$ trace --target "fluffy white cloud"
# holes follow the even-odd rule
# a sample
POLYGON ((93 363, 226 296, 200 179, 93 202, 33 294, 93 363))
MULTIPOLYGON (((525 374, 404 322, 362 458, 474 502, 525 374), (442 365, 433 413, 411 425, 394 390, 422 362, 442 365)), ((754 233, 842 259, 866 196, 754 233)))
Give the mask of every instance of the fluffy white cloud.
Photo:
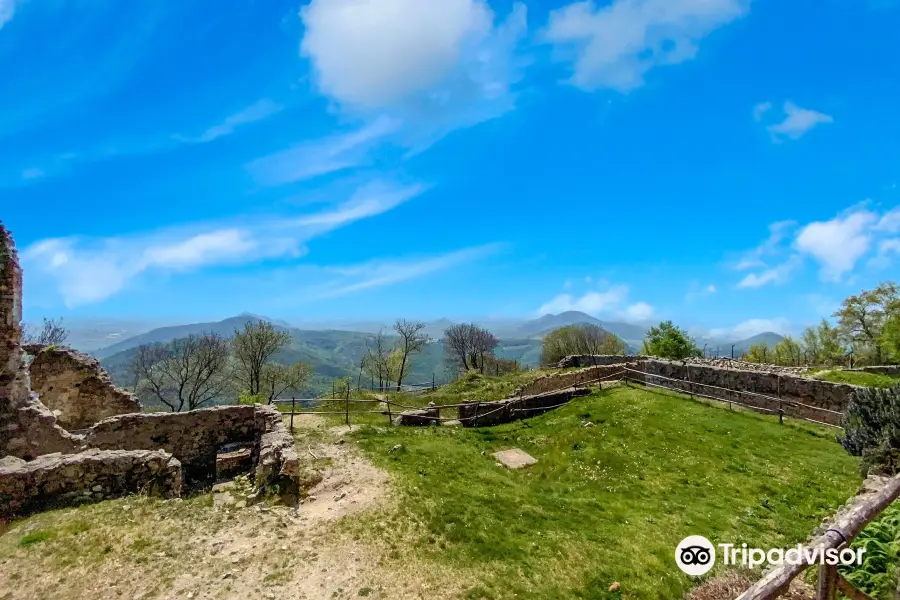
POLYGON ((509 56, 525 28, 526 8, 517 3, 507 21, 495 26, 493 13, 486 0, 313 0, 300 11, 306 29, 300 51, 312 62, 320 91, 344 104, 359 109, 395 107, 400 103, 414 101, 425 107, 441 105, 443 96, 459 94, 464 101, 467 94, 487 96, 504 91, 509 84, 509 56))
POLYGON ((596 316, 603 314, 627 321, 643 321, 651 318, 655 313, 654 308, 646 302, 627 303, 629 292, 628 286, 622 285, 614 285, 603 291, 589 291, 579 297, 568 293, 560 294, 541 306, 537 312, 541 315, 550 313, 554 314, 569 311, 579 311, 596 316))
MULTIPOLYGON (((795 140, 800 138, 818 125, 833 123, 834 119, 829 115, 814 110, 802 108, 787 100, 783 105, 784 119, 767 127, 774 141, 778 142, 786 138, 795 140)), ((757 122, 761 119, 762 113, 758 113, 757 122)))
POLYGON ((374 183, 359 189, 348 201, 324 212, 301 216, 282 216, 238 223, 198 224, 144 234, 100 239, 67 238, 42 240, 24 249, 22 253, 23 263, 29 274, 29 284, 54 287, 69 307, 101 301, 121 291, 129 281, 147 272, 179 272, 206 267, 248 264, 274 258, 295 258, 305 254, 304 243, 319 235, 357 221, 384 213, 421 193, 425 187, 416 185, 399 187, 383 183, 374 183))
POLYGON ((838 281, 846 273, 852 270, 860 259, 868 252, 872 243, 871 227, 878 222, 877 214, 864 210, 859 210, 827 221, 810 223, 801 230, 794 244, 799 251, 812 257, 821 265, 821 278, 831 281, 838 281))
POLYGON ((624 92, 641 86, 648 71, 657 66, 676 64, 693 58, 697 54, 699 41, 715 30, 746 14, 749 8, 749 0, 618 0, 602 6, 589 0, 573 3, 551 12, 548 26, 544 34, 545 39, 556 46, 558 55, 574 62, 571 83, 584 90, 610 88, 624 92))

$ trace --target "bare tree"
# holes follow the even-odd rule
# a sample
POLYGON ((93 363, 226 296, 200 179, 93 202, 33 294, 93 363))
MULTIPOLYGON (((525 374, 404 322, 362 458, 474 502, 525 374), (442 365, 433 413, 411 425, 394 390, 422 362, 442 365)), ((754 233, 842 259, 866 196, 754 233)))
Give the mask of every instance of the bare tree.
POLYGON ((485 329, 473 325, 473 353, 478 356, 478 367, 483 374, 485 367, 485 355, 493 356, 493 351, 500 342, 492 333, 485 329))
POLYGON ((427 337, 420 332, 427 326, 423 323, 418 321, 408 321, 404 319, 398 319, 394 325, 394 329, 400 337, 398 342, 397 351, 400 356, 400 362, 398 371, 396 388, 398 392, 400 391, 406 368, 411 356, 420 352, 427 341, 427 337))
POLYGON ((292 336, 287 331, 279 331, 270 323, 261 320, 248 322, 244 325, 243 331, 235 329, 235 334, 231 342, 235 361, 234 378, 251 395, 261 394, 263 370, 265 366, 275 354, 284 349, 292 343, 292 336))
POLYGON ((151 396, 174 412, 196 409, 226 394, 229 390, 229 341, 216 334, 200 334, 178 339, 166 345, 160 344, 138 346, 129 369, 139 378, 135 389, 139 396, 151 396))
POLYGON ((443 340, 446 355, 459 363, 463 370, 474 369, 480 369, 484 372, 485 357, 491 355, 499 342, 491 332, 474 324, 475 323, 453 325, 445 330, 443 340))
POLYGON ((26 344, 51 345, 63 345, 68 339, 70 331, 62 325, 62 318, 54 319, 43 318, 43 327, 36 333, 32 333, 31 328, 23 323, 23 329, 25 332, 24 340, 26 344))
POLYGON ((297 362, 291 365, 285 365, 274 363, 264 364, 261 375, 261 391, 267 398, 269 405, 282 394, 288 391, 296 392, 300 390, 309 378, 311 371, 310 366, 302 362, 297 362))
POLYGON ((393 373, 391 356, 392 350, 388 345, 386 337, 382 329, 375 337, 371 345, 367 342, 367 353, 363 360, 363 367, 374 379, 378 379, 379 385, 379 390, 384 390, 388 382, 393 380, 394 373, 393 373))

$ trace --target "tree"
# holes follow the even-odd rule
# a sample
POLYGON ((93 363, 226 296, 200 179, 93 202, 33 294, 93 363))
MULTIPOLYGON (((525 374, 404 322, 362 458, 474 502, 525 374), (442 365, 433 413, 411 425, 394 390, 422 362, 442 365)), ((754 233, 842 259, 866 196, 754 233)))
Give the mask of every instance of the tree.
POLYGON ((36 344, 45 346, 54 345, 63 345, 69 337, 70 331, 62 325, 62 318, 56 319, 43 318, 43 327, 36 333, 32 333, 27 325, 22 325, 25 332, 25 344, 36 344))
POLYGON ((760 342, 762 343, 752 344, 743 357, 743 361, 761 364, 767 364, 771 354, 767 342, 760 342))
POLYGON ((775 364, 786 366, 799 366, 803 355, 803 350, 799 343, 790 336, 786 336, 776 344, 774 351, 775 364))
POLYGON ((246 322, 242 331, 236 329, 231 344, 235 361, 234 378, 251 395, 261 394, 263 369, 276 353, 283 350, 292 343, 292 336, 287 331, 279 331, 270 323, 261 320, 246 322))
POLYGON ((394 325, 394 329, 400 337, 397 348, 400 354, 400 363, 398 371, 396 388, 399 393, 403 379, 406 372, 406 368, 411 356, 420 352, 427 341, 427 336, 421 333, 425 327, 424 323, 417 321, 408 321, 404 319, 398 319, 394 325))
POLYGON ((230 392, 229 353, 229 342, 216 334, 209 333, 177 339, 168 344, 148 344, 137 347, 129 369, 138 376, 135 392, 141 397, 150 396, 174 412, 196 409, 230 392))
POLYGON ((863 290, 860 294, 850 296, 844 300, 839 310, 833 314, 840 321, 838 326, 845 341, 849 342, 859 360, 877 363, 882 362, 882 346, 879 342, 884 324, 895 310, 900 299, 900 289, 894 282, 882 282, 874 290, 863 290))
POLYGON ((542 363, 546 366, 554 365, 567 356, 574 355, 611 355, 626 354, 626 344, 616 336, 593 324, 579 324, 558 328, 545 335, 542 341, 542 363))
POLYGON ((261 394, 267 398, 267 403, 270 404, 277 398, 287 391, 297 392, 301 389, 308 379, 311 373, 310 366, 302 362, 297 362, 291 365, 285 365, 274 363, 268 363, 264 365, 261 374, 261 394))
POLYGON ((491 357, 499 341, 491 332, 472 323, 453 325, 445 330, 443 341, 446 355, 453 361, 458 362, 462 370, 479 369, 484 372, 486 357, 491 357))
POLYGON ((396 373, 392 360, 391 361, 392 350, 388 345, 386 338, 382 329, 375 337, 370 345, 369 341, 366 342, 367 352, 363 359, 363 367, 365 371, 369 373, 372 379, 377 379, 379 383, 379 390, 383 391, 386 387, 388 383, 393 381, 396 373))
POLYGON ((892 314, 886 321, 883 327, 881 336, 879 341, 883 352, 888 359, 893 362, 900 362, 900 311, 896 314, 892 314))
POLYGON ((841 342, 840 329, 830 325, 827 320, 823 319, 818 327, 818 338, 821 349, 821 355, 819 359, 820 364, 828 366, 835 366, 843 363, 846 354, 846 350, 841 342))
POLYGON ((824 354, 820 337, 817 328, 813 327, 807 327, 802 333, 801 338, 802 350, 807 363, 814 365, 819 365, 824 363, 824 354))
POLYGON ((643 354, 670 359, 682 359, 694 356, 700 356, 701 352, 696 345, 692 337, 669 321, 664 321, 658 326, 650 328, 643 344, 643 354))

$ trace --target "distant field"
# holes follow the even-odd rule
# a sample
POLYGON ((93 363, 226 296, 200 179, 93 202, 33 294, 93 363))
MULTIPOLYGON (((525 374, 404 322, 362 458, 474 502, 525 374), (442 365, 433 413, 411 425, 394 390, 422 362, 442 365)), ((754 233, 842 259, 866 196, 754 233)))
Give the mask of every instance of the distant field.
POLYGON ((800 425, 779 425, 775 418, 709 406, 672 394, 622 387, 600 392, 528 421, 484 429, 363 427, 350 434, 376 463, 396 475, 401 510, 346 523, 355 536, 371 536, 374 521, 388 521, 407 534, 398 537, 393 558, 399 565, 413 555, 479 575, 482 584, 469 590, 467 598, 653 598, 672 600, 692 587, 692 581, 674 566, 673 551, 680 539, 692 534, 759 547, 791 544, 805 539, 813 528, 853 493, 859 482, 855 461, 834 440, 834 430, 800 425), (538 458, 538 464, 519 472, 496 467, 490 453, 515 446, 538 458), (620 582, 620 591, 608 591, 613 582, 620 582))

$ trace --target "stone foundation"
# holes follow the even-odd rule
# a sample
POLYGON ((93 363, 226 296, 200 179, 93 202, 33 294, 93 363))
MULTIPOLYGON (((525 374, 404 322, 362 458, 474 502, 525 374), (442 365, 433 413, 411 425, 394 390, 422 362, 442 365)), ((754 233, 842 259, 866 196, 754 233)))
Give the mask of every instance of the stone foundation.
POLYGON ((547 393, 493 402, 470 402, 462 404, 459 409, 459 419, 464 427, 483 427, 497 425, 535 416, 559 407, 574 398, 589 395, 592 391, 583 387, 566 389, 547 393))
POLYGON ((440 423, 440 409, 436 407, 430 407, 420 410, 410 410, 402 412, 394 419, 394 423, 398 425, 411 426, 427 426, 440 423))
POLYGON ((68 348, 53 346, 29 345, 23 349, 34 357, 28 366, 32 391, 37 392, 41 403, 55 414, 59 425, 70 431, 84 429, 101 420, 115 415, 141 412, 141 406, 135 396, 116 387, 98 361, 87 355, 68 348))
MULTIPOLYGON (((585 368, 575 371, 551 374, 540 377, 520 388, 516 389, 510 397, 548 393, 565 387, 582 386, 589 382, 608 377, 608 382, 618 378, 613 376, 622 370, 622 363, 585 368)), ((638 363, 628 363, 632 368, 638 363)), ((617 357, 624 360, 626 357, 617 357)))
POLYGON ((29 462, 8 457, 0 463, 0 518, 121 496, 137 492, 169 498, 179 497, 181 489, 181 464, 169 454, 161 450, 115 451, 89 450, 74 454, 47 454, 29 462))
POLYGON ((646 358, 645 356, 637 355, 571 355, 562 359, 555 367, 562 369, 569 368, 579 368, 597 366, 603 366, 615 364, 622 364, 628 362, 632 362, 646 358))

